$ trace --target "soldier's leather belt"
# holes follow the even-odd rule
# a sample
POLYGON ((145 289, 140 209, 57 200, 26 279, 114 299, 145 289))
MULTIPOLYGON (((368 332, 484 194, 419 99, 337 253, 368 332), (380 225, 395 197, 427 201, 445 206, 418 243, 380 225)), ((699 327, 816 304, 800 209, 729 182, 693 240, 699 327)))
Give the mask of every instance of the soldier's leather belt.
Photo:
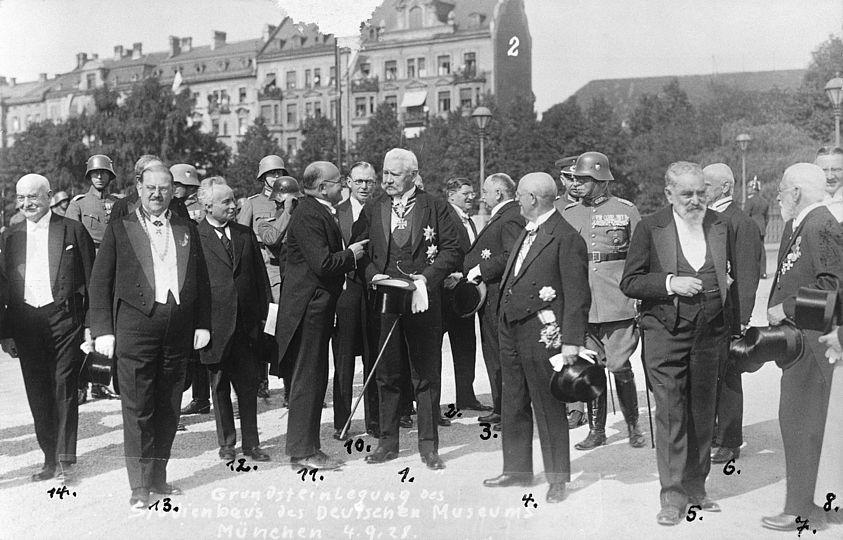
POLYGON ((588 252, 588 261, 597 263, 602 262, 606 262, 626 259, 628 253, 622 252, 609 253, 607 252, 588 252))

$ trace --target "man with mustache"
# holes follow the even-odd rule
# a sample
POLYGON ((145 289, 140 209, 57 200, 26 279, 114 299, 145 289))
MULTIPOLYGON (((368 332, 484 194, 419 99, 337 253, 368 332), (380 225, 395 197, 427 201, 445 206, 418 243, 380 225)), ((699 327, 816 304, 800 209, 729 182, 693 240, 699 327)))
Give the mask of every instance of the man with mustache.
POLYGON ((201 181, 196 197, 203 207, 204 218, 197 227, 214 292, 211 301, 211 326, 212 338, 209 346, 200 352, 200 368, 210 374, 220 458, 226 461, 235 459, 236 432, 230 394, 232 385, 237 395, 241 430, 243 454, 257 461, 269 461, 270 456, 260 448, 257 424, 257 395, 262 361, 255 354, 255 345, 262 334, 271 295, 269 283, 257 239, 251 229, 235 222, 236 204, 233 191, 221 177, 213 177, 201 181))
POLYGON ((656 404, 656 451, 661 490, 661 509, 657 516, 658 524, 671 526, 681 522, 687 504, 696 505, 703 511, 719 512, 720 506, 707 496, 705 484, 710 468, 710 450, 713 433, 719 372, 728 352, 729 335, 740 331, 737 309, 738 300, 736 286, 729 274, 735 265, 731 229, 726 218, 707 208, 706 186, 703 171, 697 163, 677 162, 670 165, 665 176, 665 193, 670 205, 641 221, 633 234, 620 285, 625 295, 642 300, 640 325, 644 344, 644 366, 651 382, 656 404))
POLYGON ((819 149, 814 163, 821 168, 825 174, 826 180, 826 193, 835 201, 843 201, 843 148, 828 146, 824 146, 819 149))

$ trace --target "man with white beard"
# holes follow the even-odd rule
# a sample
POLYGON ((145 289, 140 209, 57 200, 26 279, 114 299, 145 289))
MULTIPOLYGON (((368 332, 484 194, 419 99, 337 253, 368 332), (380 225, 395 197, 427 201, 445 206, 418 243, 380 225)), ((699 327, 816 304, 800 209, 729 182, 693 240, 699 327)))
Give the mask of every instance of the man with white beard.
POLYGON ((697 163, 679 162, 671 164, 665 175, 665 194, 671 205, 640 221, 632 236, 620 288, 628 297, 642 299, 640 326, 643 335, 644 365, 651 382, 656 404, 656 451, 661 490, 661 510, 656 517, 660 525, 677 525, 685 515, 686 504, 691 504, 704 511, 719 512, 720 506, 707 496, 705 484, 710 468, 710 448, 713 435, 718 381, 727 357, 730 333, 739 334, 738 297, 730 274, 735 266, 730 225, 725 217, 707 208, 706 187, 703 171, 697 163))

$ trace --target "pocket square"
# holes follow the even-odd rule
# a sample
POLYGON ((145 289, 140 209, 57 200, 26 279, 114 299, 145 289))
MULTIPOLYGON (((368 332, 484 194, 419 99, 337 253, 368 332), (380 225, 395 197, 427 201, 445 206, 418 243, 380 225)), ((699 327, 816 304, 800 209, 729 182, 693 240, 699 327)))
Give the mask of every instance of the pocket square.
POLYGON ((69 245, 65 248, 65 251, 69 251, 73 249, 74 247, 75 246, 71 244, 69 245))
POLYGON ((181 246, 183 247, 187 246, 189 241, 189 236, 186 232, 184 235, 183 241, 182 239, 181 246))

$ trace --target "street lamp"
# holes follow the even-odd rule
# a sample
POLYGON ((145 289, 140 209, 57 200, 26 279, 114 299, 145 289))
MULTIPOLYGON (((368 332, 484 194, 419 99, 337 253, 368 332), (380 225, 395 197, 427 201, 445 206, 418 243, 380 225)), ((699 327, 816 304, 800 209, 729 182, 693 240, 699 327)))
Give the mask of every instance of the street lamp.
MULTIPOLYGON (((484 144, 485 130, 491 119, 492 115, 490 110, 486 107, 480 106, 473 111, 471 116, 480 130, 479 134, 480 142, 480 186, 482 190, 482 185, 485 179, 485 151, 484 144)), ((487 210, 484 205, 480 205, 479 212, 480 215, 485 217, 487 210)))
POLYGON ((743 132, 736 137, 736 141, 741 151, 742 169, 742 208, 745 208, 747 196, 746 169, 746 162, 745 158, 747 149, 752 139, 750 135, 743 132))
POLYGON ((840 147, 840 129, 841 107, 841 101, 843 101, 843 78, 837 76, 827 82, 824 89, 826 94, 831 102, 833 108, 833 112, 835 120, 835 146, 840 147))

